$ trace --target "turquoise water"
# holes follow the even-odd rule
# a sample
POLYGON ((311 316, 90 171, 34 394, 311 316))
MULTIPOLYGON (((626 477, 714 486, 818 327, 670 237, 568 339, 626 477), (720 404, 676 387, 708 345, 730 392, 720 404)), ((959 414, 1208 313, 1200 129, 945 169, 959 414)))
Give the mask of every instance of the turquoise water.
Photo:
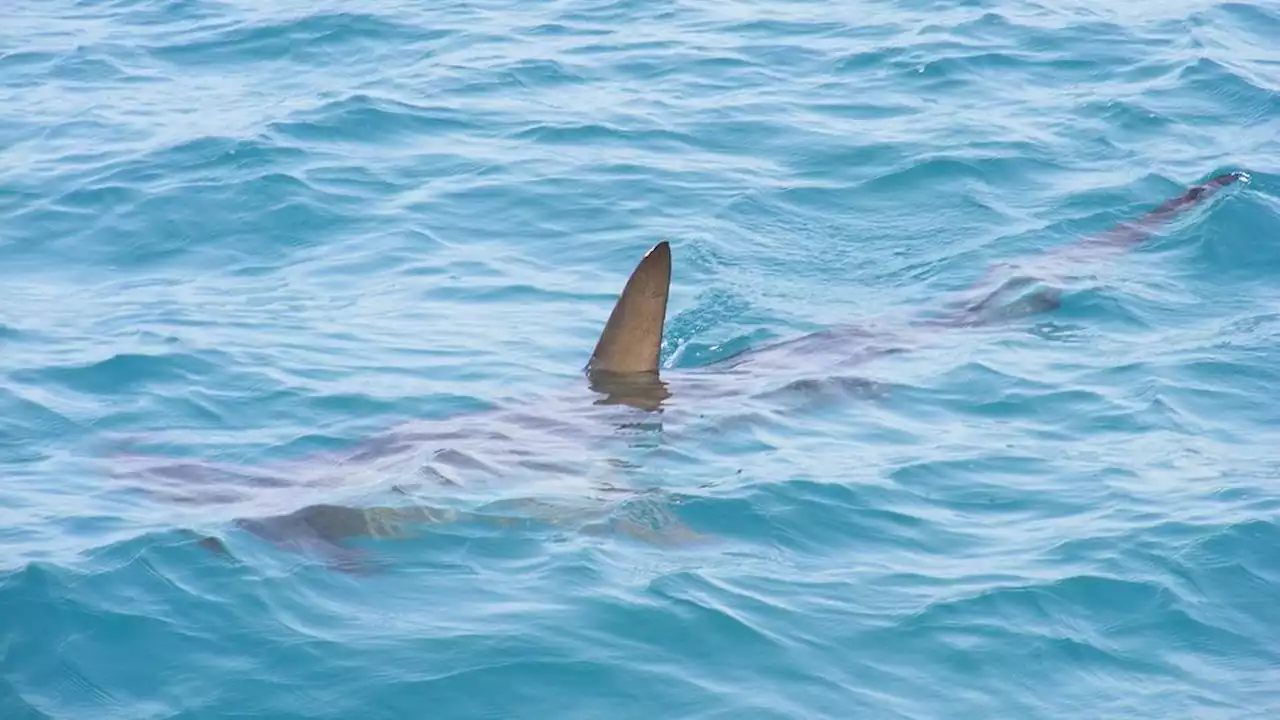
POLYGON ((817 2, 589 1, 467 3, 27 0, 5 6, 0 41, 0 718, 1083 718, 1264 718, 1280 709, 1280 319, 1280 11, 1274 3, 942 1, 817 2), (592 405, 579 372, 627 274, 651 244, 671 240, 675 266, 664 360, 669 378, 694 377, 714 392, 674 393, 661 413, 592 405), (933 329, 917 349, 848 367, 825 346, 749 377, 708 371, 743 349, 849 323, 892 333, 983 280, 1033 275, 1062 307, 979 327, 933 329), (1067 260, 1049 253, 1136 217, 1214 173, 1250 174, 1125 253, 1067 260), (420 434, 395 452, 335 462, 410 421, 420 434), (396 533, 370 521, 413 515, 396 533))

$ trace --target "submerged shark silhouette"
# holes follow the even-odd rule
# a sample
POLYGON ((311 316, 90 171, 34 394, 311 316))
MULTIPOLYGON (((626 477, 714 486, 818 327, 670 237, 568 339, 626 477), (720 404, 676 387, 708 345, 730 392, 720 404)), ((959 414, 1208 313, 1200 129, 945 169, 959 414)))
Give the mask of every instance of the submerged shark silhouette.
MULTIPOLYGON (((611 514, 608 504, 587 508, 528 498, 565 496, 565 478, 592 478, 590 449, 623 429, 643 427, 643 417, 661 413, 673 399, 702 403, 722 397, 736 403, 785 390, 807 389, 833 382, 840 387, 865 388, 871 384, 839 375, 844 368, 925 344, 943 328, 975 327, 1058 308, 1061 292, 1042 277, 1016 276, 992 287, 988 276, 964 295, 972 299, 951 304, 945 312, 911 323, 915 333, 890 335, 853 328, 824 331, 748 350, 711 365, 662 376, 660 358, 672 271, 671 245, 664 240, 645 253, 625 284, 584 370, 589 392, 531 412, 524 408, 506 408, 448 421, 415 424, 366 442, 352 451, 275 468, 249 471, 206 463, 154 463, 132 455, 132 477, 142 474, 174 490, 195 488, 194 495, 174 497, 189 502, 242 504, 246 488, 251 519, 240 516, 235 525, 284 547, 317 551, 346 570, 357 557, 341 543, 348 538, 411 536, 426 525, 466 521, 510 523, 538 520, 553 524, 576 524, 580 530, 611 529, 652 540, 685 539, 696 535, 659 509, 659 527, 611 514), (396 486, 398 492, 415 501, 407 506, 360 508, 318 503, 294 510, 298 486, 339 487, 360 471, 376 478, 404 468, 406 463, 416 465, 417 478, 448 487, 455 498, 493 478, 522 474, 522 499, 493 501, 482 493, 480 510, 429 506, 416 500, 422 483, 396 486), (275 488, 286 500, 277 507, 266 501, 264 493, 275 488), (821 367, 820 378, 804 378, 804 367, 821 367), (611 408, 623 414, 599 421, 611 408), (429 447, 433 455, 424 461, 420 454, 429 447)), ((1058 252, 1055 261, 1118 252, 1143 242, 1173 217, 1248 175, 1232 171, 1192 187, 1136 220, 1058 252)), ((568 483, 568 494, 623 492, 634 495, 643 493, 596 482, 568 483)), ((199 542, 209 549, 230 554, 220 540, 208 536, 199 542)))

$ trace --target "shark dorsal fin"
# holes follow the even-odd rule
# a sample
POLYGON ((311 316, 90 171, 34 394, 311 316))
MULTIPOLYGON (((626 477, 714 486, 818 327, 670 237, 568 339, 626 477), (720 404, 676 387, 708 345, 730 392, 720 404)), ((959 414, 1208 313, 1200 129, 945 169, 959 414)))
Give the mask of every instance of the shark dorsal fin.
POLYGON ((669 243, 664 240, 649 250, 632 273, 615 305, 587 366, 588 371, 622 374, 627 373, 657 373, 671 277, 671 259, 669 243))

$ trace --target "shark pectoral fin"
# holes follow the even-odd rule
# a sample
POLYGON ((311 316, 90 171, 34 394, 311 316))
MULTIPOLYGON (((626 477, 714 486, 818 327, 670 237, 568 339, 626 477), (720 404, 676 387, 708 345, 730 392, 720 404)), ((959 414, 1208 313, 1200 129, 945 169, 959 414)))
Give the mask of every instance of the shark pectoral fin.
POLYGON ((671 259, 669 243, 664 240, 649 250, 630 276, 615 306, 587 365, 587 370, 621 374, 626 373, 657 373, 671 277, 671 259))

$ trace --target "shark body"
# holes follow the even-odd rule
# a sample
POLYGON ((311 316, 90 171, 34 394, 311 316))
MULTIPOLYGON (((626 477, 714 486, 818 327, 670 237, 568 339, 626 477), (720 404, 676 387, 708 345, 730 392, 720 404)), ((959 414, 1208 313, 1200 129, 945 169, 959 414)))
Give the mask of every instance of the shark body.
MULTIPOLYGON (((613 511, 618 496, 641 497, 645 492, 612 481, 626 466, 614 449, 652 441, 669 411, 720 401, 738 403, 780 392, 833 385, 851 393, 875 388, 847 371, 880 357, 926 347, 954 331, 1055 310, 1062 292, 1043 277, 982 278, 961 300, 892 334, 856 328, 837 328, 747 350, 706 367, 663 373, 659 365, 672 271, 672 248, 664 240, 650 249, 631 273, 584 369, 586 383, 564 395, 439 421, 413 423, 367 441, 351 450, 273 467, 248 469, 205 463, 179 463, 138 456, 119 456, 117 470, 134 479, 146 475, 149 486, 180 502, 198 505, 221 504, 234 509, 239 527, 280 546, 319 553, 341 568, 355 557, 344 543, 355 538, 408 537, 434 524, 464 522, 511 524, 530 522, 570 525, 576 529, 618 531, 652 540, 695 537, 671 515, 649 504, 645 523, 613 511), (331 503, 296 506, 299 487, 331 490, 358 484, 361 475, 375 484, 391 476, 400 480, 392 491, 406 503, 361 508, 331 503), (494 500, 495 488, 519 485, 519 496, 494 500)), ((1121 252, 1143 243, 1171 219, 1247 175, 1235 172, 1219 175, 1167 201, 1135 221, 1059 250, 1047 267, 1121 252)), ((208 536, 199 542, 211 550, 228 553, 222 542, 208 536)))

